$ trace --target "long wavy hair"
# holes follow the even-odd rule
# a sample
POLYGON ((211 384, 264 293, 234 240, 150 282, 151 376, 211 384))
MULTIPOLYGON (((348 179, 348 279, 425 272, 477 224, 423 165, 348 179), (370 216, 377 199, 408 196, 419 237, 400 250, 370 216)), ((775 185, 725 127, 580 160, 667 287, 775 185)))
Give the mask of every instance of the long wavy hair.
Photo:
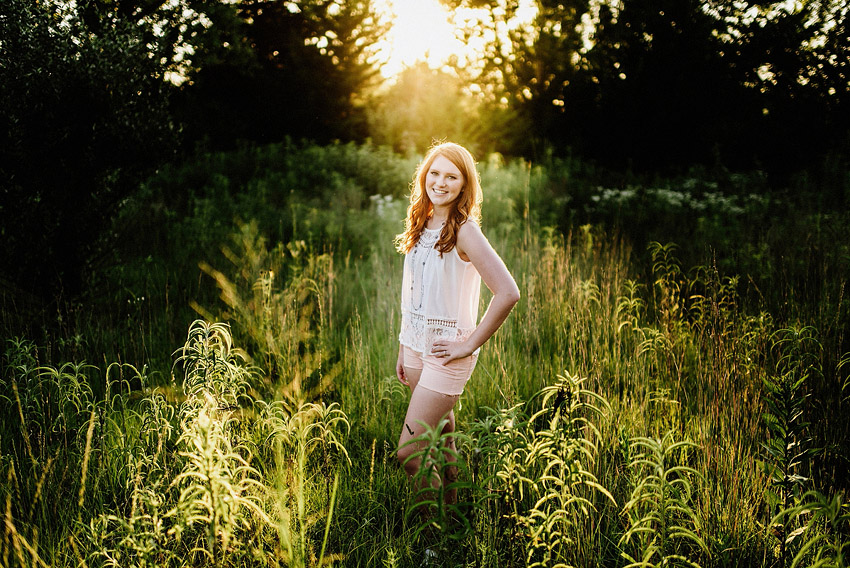
POLYGON ((448 217, 435 247, 441 254, 450 252, 457 244, 457 233, 461 225, 469 219, 479 224, 481 213, 482 191, 479 176, 474 159, 468 150, 456 143, 443 143, 432 146, 418 167, 411 183, 410 203, 408 207, 404 232, 396 236, 397 250, 404 254, 408 253, 418 241, 426 225, 428 219, 433 213, 433 206, 425 188, 426 179, 433 162, 438 156, 442 156, 454 164, 463 176, 464 184, 460 194, 452 203, 448 217))

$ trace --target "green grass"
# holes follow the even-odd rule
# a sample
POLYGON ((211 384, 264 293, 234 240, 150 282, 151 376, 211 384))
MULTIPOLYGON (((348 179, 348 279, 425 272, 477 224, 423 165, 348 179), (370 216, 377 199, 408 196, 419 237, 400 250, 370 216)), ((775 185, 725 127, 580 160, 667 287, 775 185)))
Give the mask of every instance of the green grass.
MULTIPOLYGON (((666 240, 646 242, 655 228, 630 233, 628 220, 663 208, 681 213, 679 201, 621 209, 614 220, 603 209, 570 209, 574 225, 556 227, 571 200, 605 193, 568 171, 494 159, 483 162, 485 232, 517 279, 523 299, 485 348, 457 411, 461 468, 458 508, 441 510, 430 524, 415 513, 412 491, 394 455, 408 394, 394 377, 401 259, 391 247, 405 209, 401 196, 414 163, 366 146, 298 147, 251 149, 206 158, 151 179, 121 219, 150 224, 115 250, 115 265, 92 282, 100 292, 38 329, 14 326, 15 309, 4 311, 6 335, 0 402, 0 505, 4 506, 0 561, 5 566, 279 566, 419 566, 426 546, 438 551, 445 566, 670 565, 731 566, 845 566, 850 516, 847 503, 850 417, 847 275, 848 245, 830 240, 834 222, 809 211, 792 222, 807 233, 780 240, 760 205, 739 211, 717 197, 687 202, 710 211, 697 234, 670 225, 666 240), (739 239, 737 256, 705 255, 705 250, 732 246, 714 238, 725 224, 739 239), (389 163, 374 182, 370 177, 379 163, 389 163), (167 197, 188 186, 189 197, 167 197), (761 218, 765 235, 749 227, 761 218), (728 270, 758 266, 752 273, 728 270)), ((668 193, 650 190, 642 199, 672 199, 668 193)), ((440 468, 448 457, 437 451, 432 457, 440 468)), ((436 449, 440 436, 425 434, 436 449)))

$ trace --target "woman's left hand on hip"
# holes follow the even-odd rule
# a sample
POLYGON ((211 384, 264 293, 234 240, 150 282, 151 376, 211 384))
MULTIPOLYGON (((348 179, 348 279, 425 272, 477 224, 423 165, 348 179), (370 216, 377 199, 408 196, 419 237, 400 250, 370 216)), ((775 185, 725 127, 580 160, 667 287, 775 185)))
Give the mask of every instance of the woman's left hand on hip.
POLYGON ((464 341, 459 342, 444 340, 437 340, 432 344, 431 355, 441 360, 441 364, 445 366, 450 362, 457 359, 461 359, 470 356, 472 352, 464 341))

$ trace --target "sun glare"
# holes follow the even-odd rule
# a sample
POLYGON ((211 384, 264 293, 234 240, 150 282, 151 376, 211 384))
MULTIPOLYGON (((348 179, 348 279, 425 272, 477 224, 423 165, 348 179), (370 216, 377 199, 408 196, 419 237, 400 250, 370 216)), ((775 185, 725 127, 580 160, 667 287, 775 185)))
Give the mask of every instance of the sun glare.
MULTIPOLYGON (((381 69, 382 76, 389 78, 399 74, 402 70, 423 61, 433 68, 439 68, 448 62, 452 57, 456 57, 461 65, 475 59, 484 49, 480 37, 475 39, 478 43, 466 44, 459 40, 456 33, 457 28, 474 21, 488 10, 480 8, 462 8, 452 12, 438 0, 376 0, 377 7, 391 24, 391 28, 384 39, 377 44, 386 62, 381 69)), ((531 21, 536 13, 536 6, 533 0, 520 0, 515 17, 497 33, 506 35, 508 30, 521 23, 531 21)))
POLYGON ((379 47, 386 55, 387 61, 382 68, 382 74, 386 77, 391 77, 420 61, 427 63, 430 67, 438 67, 448 61, 452 55, 467 56, 468 48, 454 36, 454 26, 450 23, 451 13, 437 0, 383 0, 388 17, 392 22, 392 26, 379 47))

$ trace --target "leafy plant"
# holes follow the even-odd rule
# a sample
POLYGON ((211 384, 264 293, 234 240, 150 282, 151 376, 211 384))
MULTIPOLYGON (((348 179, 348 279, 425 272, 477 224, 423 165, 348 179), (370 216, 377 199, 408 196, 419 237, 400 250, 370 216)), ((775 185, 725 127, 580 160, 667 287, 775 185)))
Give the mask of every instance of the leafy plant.
POLYGON ((442 433, 449 419, 444 418, 433 428, 423 422, 424 432, 407 443, 419 447, 406 460, 420 459, 420 467, 410 481, 415 489, 412 501, 405 514, 409 522, 412 518, 415 526, 414 537, 423 532, 434 532, 444 539, 458 541, 466 537, 472 530, 472 514, 486 496, 481 494, 480 488, 468 481, 468 471, 466 462, 454 448, 468 441, 467 436, 456 432, 442 433), (465 500, 449 499, 452 494, 465 496, 465 500))
POLYGON ((845 550, 850 548, 850 504, 844 502, 843 495, 839 493, 831 498, 814 489, 802 495, 797 506, 781 511, 774 520, 774 524, 787 524, 786 517, 800 520, 801 527, 794 532, 794 537, 800 537, 803 542, 791 563, 792 568, 803 565, 815 568, 845 568, 848 564, 847 560, 850 555, 845 550))
POLYGON ((620 322, 617 329, 618 333, 625 328, 638 329, 646 307, 646 302, 641 298, 640 294, 643 286, 634 280, 627 280, 624 284, 624 292, 617 300, 617 315, 620 322))
POLYGON ((240 399, 245 396, 251 371, 242 364, 248 359, 243 351, 233 348, 229 325, 220 323, 209 323, 203 320, 195 320, 190 326, 186 342, 183 347, 176 352, 180 354, 174 364, 182 363, 185 373, 183 389, 188 401, 201 405, 210 402, 222 411, 233 410, 239 407, 240 399))
POLYGON ((792 509, 800 498, 810 480, 807 475, 808 461, 813 452, 808 435, 809 424, 805 418, 806 402, 810 395, 807 391, 807 384, 813 376, 820 373, 817 353, 821 347, 815 336, 815 330, 809 327, 784 329, 777 331, 772 338, 776 373, 764 379, 766 408, 763 417, 769 436, 763 447, 765 457, 763 466, 772 487, 766 494, 773 516, 782 522, 772 525, 778 542, 780 563, 786 564, 787 548, 801 532, 792 528, 793 516, 781 515, 777 513, 792 509))
MULTIPOLYGON (((186 459, 183 469, 172 483, 181 490, 176 509, 179 521, 174 526, 178 539, 190 537, 199 527, 204 537, 191 547, 192 556, 201 553, 201 562, 209 562, 220 567, 234 551, 235 539, 260 531, 270 520, 261 505, 265 488, 256 469, 250 465, 250 455, 243 457, 246 447, 233 447, 227 434, 229 419, 223 420, 213 398, 207 404, 197 409, 190 408, 183 420, 183 434, 179 442, 184 448, 179 455, 186 459)), ((242 540, 243 554, 251 549, 250 540, 242 540)))
POLYGON ((684 283, 684 275, 679 262, 673 253, 678 247, 674 242, 663 244, 656 242, 651 242, 648 247, 650 253, 654 280, 652 289, 655 309, 664 328, 670 331, 676 322, 683 317, 684 309, 682 294, 684 283))
POLYGON ((266 471, 267 480, 274 484, 272 496, 272 524, 278 529, 278 557, 289 566, 321 565, 324 560, 334 558, 325 556, 335 505, 341 465, 351 465, 343 439, 350 428, 349 420, 336 403, 302 403, 294 409, 283 400, 271 404, 257 403, 260 414, 259 431, 264 433, 263 446, 272 448, 273 466, 266 471), (313 525, 325 514, 326 518, 320 552, 317 558, 310 537, 313 525), (323 492, 316 485, 324 482, 323 492))
POLYGON ((545 387, 527 403, 494 414, 471 427, 473 451, 480 454, 482 463, 478 468, 477 482, 487 489, 497 500, 495 515, 509 519, 515 524, 511 530, 521 536, 524 543, 526 564, 534 566, 557 564, 580 554, 581 530, 587 530, 591 515, 597 508, 597 496, 614 502, 614 498, 591 471, 597 452, 596 440, 601 437, 595 421, 605 417, 610 408, 608 403, 602 396, 582 387, 587 379, 564 373, 555 384, 545 387), (532 411, 538 400, 539 410, 532 411))
MULTIPOLYGON (((259 234, 256 222, 243 225, 232 237, 235 251, 225 247, 224 254, 232 264, 234 275, 230 276, 202 262, 201 269, 215 280, 227 309, 225 316, 236 322, 253 357, 261 362, 267 373, 266 386, 278 396, 313 396, 326 388, 334 370, 325 368, 325 335, 332 305, 331 300, 334 283, 333 257, 327 254, 311 254, 305 241, 294 241, 285 246, 281 244, 270 250, 264 237, 259 234)), ((195 303, 195 310, 209 318, 214 317, 208 310, 195 303)))
POLYGON ((662 439, 634 438, 631 443, 633 457, 630 464, 637 483, 622 511, 628 518, 629 525, 619 544, 624 547, 621 555, 629 562, 628 566, 672 566, 677 565, 700 566, 689 557, 696 550, 709 552, 700 533, 700 523, 692 507, 693 480, 699 480, 701 474, 687 464, 691 453, 697 446, 689 441, 675 441, 673 432, 667 432, 662 439))
MULTIPOLYGON (((180 534, 177 525, 177 511, 168 500, 172 493, 161 476, 151 476, 144 486, 140 483, 135 486, 131 495, 131 509, 127 516, 107 514, 91 519, 86 531, 91 550, 90 559, 115 568, 127 566, 135 568, 149 568, 174 565, 179 558, 175 539, 180 534)), ((136 479, 141 483, 141 476, 136 479)))

